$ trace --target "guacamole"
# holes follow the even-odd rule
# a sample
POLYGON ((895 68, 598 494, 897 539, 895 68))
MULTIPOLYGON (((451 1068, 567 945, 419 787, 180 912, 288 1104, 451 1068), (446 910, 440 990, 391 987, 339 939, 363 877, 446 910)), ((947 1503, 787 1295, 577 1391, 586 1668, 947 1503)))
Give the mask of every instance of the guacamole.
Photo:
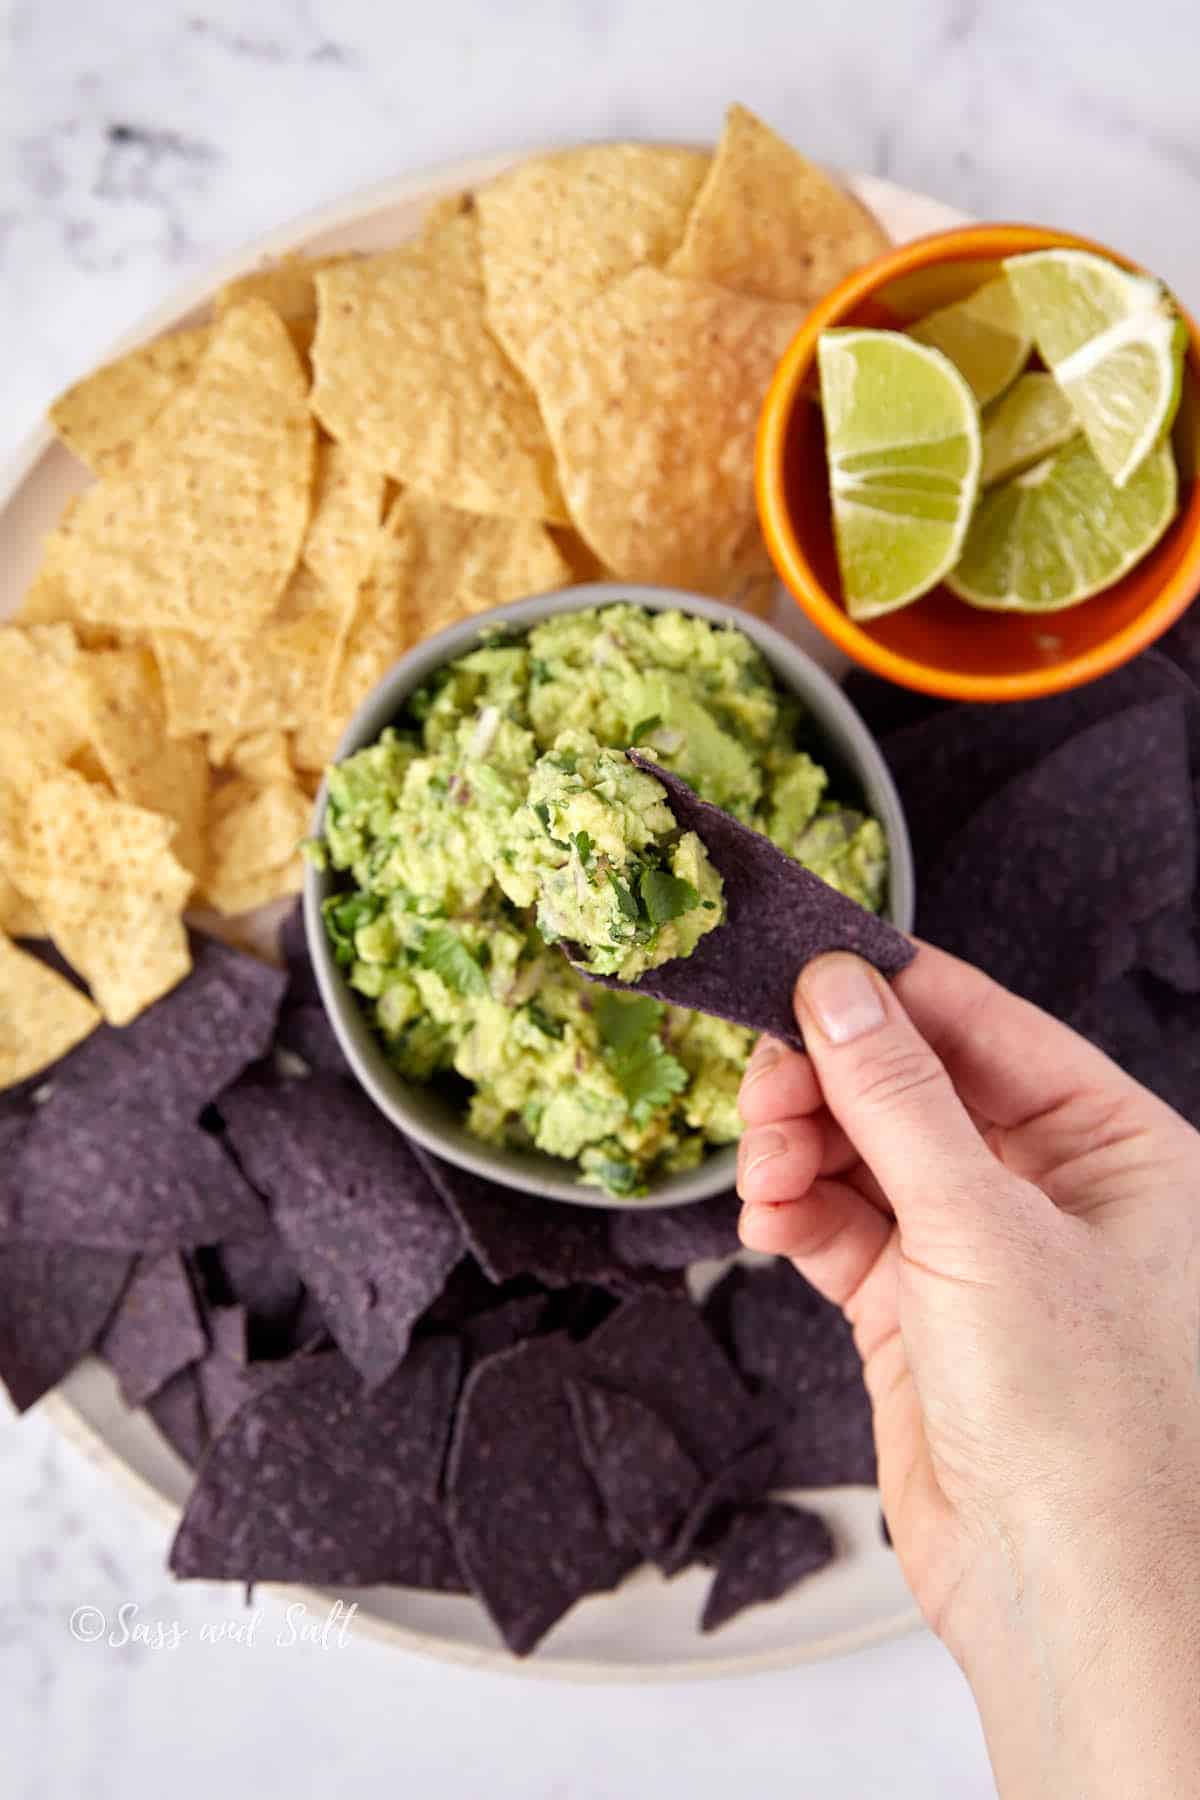
POLYGON ((798 701, 778 688, 760 653, 742 633, 682 614, 617 605, 553 617, 520 637, 500 636, 443 669, 413 697, 397 727, 329 772, 325 833, 313 853, 350 878, 324 909, 335 952, 395 1067, 411 1081, 459 1078, 469 1129, 496 1145, 538 1149, 577 1163, 585 1180, 619 1195, 636 1194, 658 1176, 699 1164, 710 1147, 735 1141, 741 1129, 735 1099, 753 1036, 726 1022, 589 985, 557 945, 587 946, 588 967, 627 979, 669 955, 683 955, 722 918, 721 880, 695 834, 678 835, 660 785, 621 754, 635 744, 710 800, 757 828, 849 897, 878 911, 886 884, 887 849, 879 823, 831 797, 798 701))
POLYGON ((723 919, 721 880, 697 834, 679 832, 660 783, 636 767, 619 751, 599 746, 589 732, 568 731, 533 766, 527 800, 514 819, 510 860, 500 859, 495 875, 506 896, 520 907, 536 903, 535 924, 545 943, 561 943, 572 961, 587 971, 631 981, 648 969, 687 953, 723 919))

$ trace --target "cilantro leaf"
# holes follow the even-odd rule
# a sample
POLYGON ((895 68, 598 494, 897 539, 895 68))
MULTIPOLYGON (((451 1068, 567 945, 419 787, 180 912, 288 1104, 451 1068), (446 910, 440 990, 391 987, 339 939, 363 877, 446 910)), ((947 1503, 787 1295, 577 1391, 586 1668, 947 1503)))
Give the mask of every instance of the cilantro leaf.
POLYGON ((631 1196, 645 1191, 639 1179, 636 1167, 632 1162, 607 1157, 601 1157, 589 1162, 588 1173, 595 1176, 600 1185, 607 1191, 617 1196, 631 1196))
POLYGON ((638 1048, 656 1034, 666 1013, 663 1004, 646 996, 628 997, 606 989, 599 989, 592 998, 593 1014, 605 1049, 621 1054, 638 1048))
POLYGON ((446 986, 464 996, 483 996, 487 990, 483 973, 478 962, 454 931, 446 927, 439 927, 427 932, 419 952, 421 965, 439 976, 446 986))
POLYGON ((322 910, 327 932, 334 950, 335 960, 340 966, 349 966, 355 959, 355 935, 359 927, 373 921, 383 909, 384 902, 380 896, 359 891, 349 894, 336 894, 324 902, 322 910))
POLYGON ((655 1113, 669 1104, 673 1098, 687 1087, 689 1078, 686 1069, 664 1047, 657 1036, 646 1040, 635 1049, 609 1060, 610 1069, 628 1105, 635 1125, 644 1126, 655 1113))
POLYGON ((695 887, 687 881, 662 869, 647 869, 642 875, 639 892, 645 909, 652 923, 659 927, 683 914, 698 904, 699 895, 695 887))
POLYGON ((631 734, 631 742, 634 747, 643 743, 663 722, 660 714, 654 714, 636 723, 631 734))
POLYGON ((532 809, 548 836, 550 832, 550 810, 548 804, 544 802, 535 802, 532 809))
POLYGON ((616 897, 619 909, 623 916, 635 923, 639 917, 639 910, 636 899, 628 886, 617 878, 611 869, 607 871, 607 877, 616 897))
POLYGON ((686 1088, 689 1079, 686 1069, 664 1047, 658 1035, 666 1012, 662 1004, 646 996, 628 997, 602 990, 594 999, 593 1012, 604 1046, 605 1062, 630 1109, 635 1124, 644 1125, 653 1114, 686 1088))
POLYGON ((586 863, 590 858, 593 846, 590 834, 585 830, 581 830, 573 834, 572 841, 582 862, 586 863))
POLYGON ((563 1037, 565 1028, 563 1022, 547 1012, 534 1000, 527 1004, 526 1010, 531 1021, 544 1035, 560 1041, 563 1037))

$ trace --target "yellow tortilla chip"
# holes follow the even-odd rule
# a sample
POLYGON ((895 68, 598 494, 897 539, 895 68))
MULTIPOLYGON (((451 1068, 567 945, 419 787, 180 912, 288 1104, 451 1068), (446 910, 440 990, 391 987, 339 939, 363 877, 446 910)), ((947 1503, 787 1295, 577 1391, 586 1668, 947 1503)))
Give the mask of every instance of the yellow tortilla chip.
POLYGON ((0 868, 0 931, 14 938, 41 937, 45 935, 45 930, 35 906, 15 888, 4 869, 0 868))
POLYGON ((475 204, 475 196, 471 191, 465 190, 447 195, 429 205, 423 216, 421 236, 425 243, 437 249, 444 226, 451 221, 472 210, 475 204))
POLYGON ((146 344, 94 372, 69 388, 51 406, 49 418, 60 440, 100 476, 122 467, 134 442, 142 435, 195 372, 211 338, 211 327, 201 327, 176 332, 146 344))
POLYGON ((288 734, 277 730, 265 730, 241 734, 227 733, 210 735, 208 742, 209 757, 213 765, 244 777, 262 787, 274 783, 287 784, 295 778, 288 734))
POLYGON ((327 709, 320 712, 302 728, 290 735, 290 756, 297 772, 297 778, 303 785, 309 777, 319 778, 334 759, 338 742, 347 721, 336 716, 332 710, 336 698, 332 696, 327 703, 327 709))
POLYGON ((65 978, 19 948, 0 929, 0 1091, 30 1077, 59 1059, 91 1032, 100 1021, 100 1013, 90 1000, 65 978))
POLYGON ((88 742, 70 760, 66 766, 82 775, 88 782, 99 785, 110 792, 116 792, 106 769, 92 745, 88 742))
POLYGON ((69 624, 0 627, 0 861, 6 861, 20 827, 23 811, 34 788, 79 755, 86 743, 82 693, 78 679, 79 650, 69 624))
POLYGON ((160 815, 122 801, 72 771, 40 779, 25 803, 16 840, 5 859, 10 877, 35 906, 57 948, 87 982, 104 1017, 115 1025, 124 1025, 186 975, 192 965, 181 915, 194 882, 170 850, 175 827, 160 815))
POLYGON ((162 682, 152 653, 143 647, 84 654, 79 664, 89 742, 103 773, 120 798, 173 820, 178 829, 172 847, 175 857, 199 880, 203 876, 204 825, 209 779, 205 748, 198 737, 168 739, 162 682))
POLYGON ((316 273, 351 260, 346 254, 310 258, 294 254, 226 282, 217 292, 213 301, 214 311, 218 319, 235 307, 253 299, 265 301, 288 324, 315 320, 317 310, 315 282, 316 273))
POLYGON ((848 274, 882 252, 890 240, 864 205, 741 105, 733 105, 727 113, 725 129, 706 180, 697 197, 680 247, 667 266, 671 274, 714 282, 744 294, 810 307, 848 274))
MULTIPOLYGON (((547 531, 540 524, 476 516, 403 492, 391 506, 375 564, 363 587, 341 651, 325 707, 324 747, 338 736, 361 701, 406 649, 457 619, 485 611, 505 601, 569 584, 570 570, 547 531)), ((301 766, 309 767, 310 746, 301 740, 296 753, 301 766)))
POLYGON ((233 309, 223 317, 194 376, 138 440, 122 468, 82 494, 50 550, 79 616, 114 629, 176 628, 207 636, 252 634, 273 611, 296 564, 310 510, 315 437, 301 364, 279 316, 257 299, 233 309))
POLYGON ((115 648, 123 634, 107 627, 93 625, 81 617, 67 576, 73 559, 72 543, 73 521, 79 497, 75 495, 66 502, 56 530, 45 539, 41 562, 12 622, 22 626, 56 623, 69 624, 82 648, 115 648))
POLYGON ((287 730, 300 726, 322 708, 348 609, 331 604, 313 577, 303 570, 292 586, 292 616, 270 620, 253 638, 206 639, 189 632, 157 631, 150 637, 164 686, 168 732, 175 738, 220 731, 287 730))
POLYGON ((754 445, 760 405, 774 367, 803 316, 800 308, 772 304, 646 268, 634 272, 576 313, 561 318, 532 346, 530 371, 553 441, 574 523, 600 559, 619 579, 679 586, 722 596, 739 581, 755 520, 753 483, 754 445))
POLYGON ((570 578, 573 583, 581 584, 612 580, 612 572, 605 566, 586 541, 577 531, 567 528, 555 528, 552 533, 555 544, 570 570, 570 578))
POLYGON ((39 769, 63 764, 81 748, 87 736, 83 697, 78 678, 81 656, 74 633, 67 623, 0 626, 0 780, 12 779, 15 768, 39 769))
POLYGON ((529 345, 560 316, 571 314, 641 264, 662 265, 679 245, 690 209, 711 160, 700 152, 666 146, 602 144, 528 160, 479 191, 477 199, 488 324, 517 366, 528 372, 529 345))
POLYGON ((238 776, 215 791, 211 805, 205 897, 216 910, 227 915, 245 912, 283 895, 299 891, 303 877, 303 861, 298 848, 311 826, 311 800, 295 782, 259 784, 238 776))
POLYGON ((567 522, 551 451, 532 393, 485 326, 483 285, 478 260, 478 220, 473 210, 447 219, 421 244, 334 268, 318 276, 319 314, 313 349, 312 408, 328 432, 362 462, 446 504, 497 517, 567 522))
POLYGON ((301 561, 327 594, 351 602, 373 561, 383 505, 385 478, 379 471, 368 468, 340 443, 323 440, 318 447, 312 514, 301 552, 301 561))

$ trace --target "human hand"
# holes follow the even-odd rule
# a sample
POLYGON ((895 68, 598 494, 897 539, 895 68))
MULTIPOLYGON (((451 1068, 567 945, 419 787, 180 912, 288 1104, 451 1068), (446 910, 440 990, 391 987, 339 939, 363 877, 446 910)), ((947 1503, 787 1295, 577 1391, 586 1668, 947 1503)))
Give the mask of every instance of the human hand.
MULTIPOLYGON (((744 1242, 786 1256, 850 1318, 873 1403, 883 1505, 900 1562, 926 1617, 964 1667, 980 1701, 998 1774, 1005 1770, 1022 1796, 1052 1791, 1052 1751, 1029 1723, 1031 1706, 1071 1743, 1066 1695, 1091 1692, 1082 1671, 1101 1681, 1109 1660, 1127 1676, 1139 1630, 1149 1657, 1174 1634, 1190 1632, 1191 1686, 1200 1655, 1200 1136, 1083 1039, 965 965, 926 946, 890 987, 857 958, 838 955, 809 964, 796 989, 807 1056, 761 1042, 744 1079, 740 1103, 748 1128, 738 1154, 744 1242)), ((1192 1793, 1191 1785, 1102 1787, 1078 1786, 1078 1760, 1059 1773, 1058 1793, 1192 1793)), ((1096 1767, 1113 1780, 1113 1750, 1092 1717, 1096 1767)), ((1191 1766, 1200 1767, 1200 1714, 1191 1700, 1191 1766)))

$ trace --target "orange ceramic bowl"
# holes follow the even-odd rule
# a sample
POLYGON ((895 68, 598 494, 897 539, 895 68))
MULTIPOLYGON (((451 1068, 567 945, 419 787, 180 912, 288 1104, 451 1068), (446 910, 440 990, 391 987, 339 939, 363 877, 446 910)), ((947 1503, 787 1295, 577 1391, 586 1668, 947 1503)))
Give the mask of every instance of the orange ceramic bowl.
POLYGON ((1006 701, 1046 695, 1091 681, 1128 660, 1152 643, 1184 612, 1200 587, 1200 341, 1195 322, 1185 315, 1189 337, 1182 398, 1173 436, 1180 473, 1180 513, 1147 559, 1109 589, 1066 611, 1036 616, 974 610, 941 586, 909 607, 863 625, 852 622, 843 605, 836 561, 821 417, 816 403, 816 340, 829 327, 849 325, 899 327, 968 293, 995 272, 999 259, 1030 250, 1071 246, 1096 251, 1131 269, 1137 265, 1101 244, 1057 231, 1022 225, 983 225, 951 230, 898 247, 850 276, 811 312, 779 365, 766 399, 758 436, 756 474, 758 506, 767 543, 780 576, 813 622, 852 659, 895 683, 929 693, 963 700, 1006 701))

